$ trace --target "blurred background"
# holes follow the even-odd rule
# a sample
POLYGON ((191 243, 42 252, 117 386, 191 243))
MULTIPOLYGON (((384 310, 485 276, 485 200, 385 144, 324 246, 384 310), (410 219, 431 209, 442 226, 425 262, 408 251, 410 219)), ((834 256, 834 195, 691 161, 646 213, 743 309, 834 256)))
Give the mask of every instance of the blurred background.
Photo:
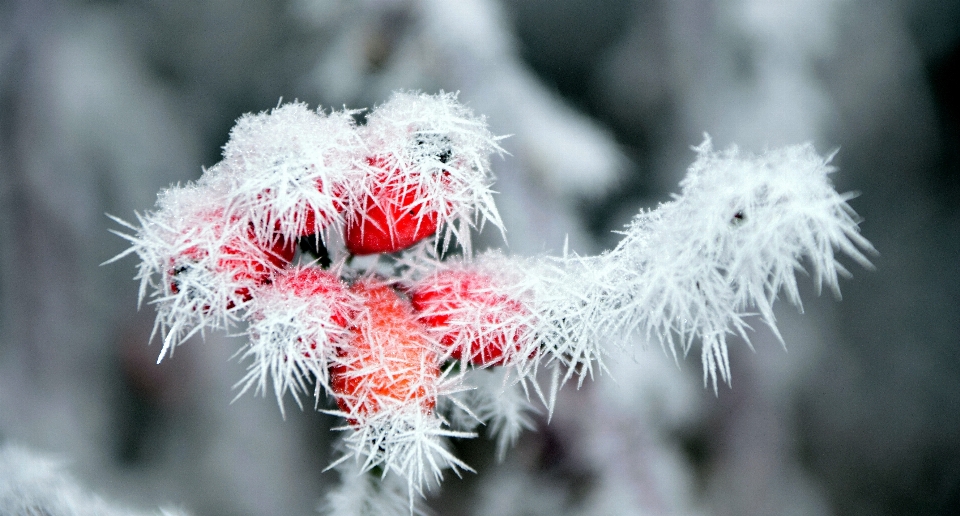
MULTIPOLYGON (((171 504, 197 515, 311 515, 338 478, 322 470, 331 462, 337 420, 309 409, 281 416, 273 399, 247 396, 231 403, 244 366, 229 358, 240 344, 220 334, 187 344, 157 366, 158 344, 147 345, 153 322, 153 307, 137 308, 134 258, 98 266, 125 248, 106 212, 128 220, 153 206, 160 188, 196 178, 217 161, 235 118, 295 99, 336 109, 374 106, 398 89, 459 91, 461 100, 486 117, 511 155, 493 161, 510 254, 560 253, 567 235, 575 251, 595 254, 616 244, 618 230, 640 209, 670 198, 706 131, 720 149, 735 143, 749 152, 810 140, 823 155, 836 150, 837 188, 862 192, 851 204, 863 217, 862 232, 879 250, 874 272, 853 268, 840 300, 805 289, 803 314, 783 304, 777 312, 788 350, 759 325, 752 350, 737 342, 732 349, 733 386, 704 390, 697 356, 676 363, 654 345, 611 357, 611 374, 563 391, 550 424, 542 415, 501 464, 494 460, 494 445, 484 438, 455 443, 456 451, 479 472, 449 479, 426 503, 438 515, 646 515, 651 514, 960 515, 960 2, 949 0, 59 0, 0 1, 0 445, 17 445, 64 459, 81 484, 118 504, 145 510, 171 504)), ((483 238, 484 246, 503 246, 500 237, 483 238)))

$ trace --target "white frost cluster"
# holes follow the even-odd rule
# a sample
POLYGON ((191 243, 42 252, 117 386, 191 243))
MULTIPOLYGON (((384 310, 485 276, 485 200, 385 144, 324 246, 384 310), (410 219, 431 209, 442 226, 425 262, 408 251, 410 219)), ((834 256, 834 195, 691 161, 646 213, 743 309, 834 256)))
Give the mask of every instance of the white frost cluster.
POLYGON ((257 290, 247 314, 249 339, 241 354, 241 360, 249 360, 248 372, 240 383, 241 388, 238 396, 253 388, 257 394, 265 394, 268 382, 272 384, 279 406, 283 409, 282 397, 288 392, 292 393, 299 405, 299 395, 308 391, 308 380, 317 379, 315 397, 321 399, 321 389, 329 389, 329 369, 336 356, 336 346, 348 338, 347 320, 361 310, 361 300, 342 286, 337 275, 312 267, 296 267, 280 273, 270 282, 257 290))
POLYGON ((412 512, 415 497, 441 481, 445 470, 471 470, 450 451, 449 439, 474 437, 479 425, 486 425, 502 459, 530 421, 536 398, 552 413, 558 388, 575 377, 578 384, 605 369, 603 359, 632 332, 663 343, 676 357, 701 344, 705 383, 731 379, 726 345, 729 333, 748 339, 748 317, 756 313, 776 332, 772 305, 782 290, 791 303, 800 305, 795 273, 809 269, 818 288, 825 285, 839 294, 838 277, 850 273, 837 261, 840 253, 867 267, 871 244, 859 234, 856 214, 828 180, 833 168, 808 145, 792 146, 758 155, 712 149, 709 139, 695 149, 697 156, 675 199, 636 216, 617 248, 598 256, 510 257, 494 251, 472 256, 469 233, 487 222, 503 228, 492 197, 489 156, 502 151, 482 118, 475 117, 450 94, 399 93, 357 125, 350 110, 325 114, 295 103, 239 119, 220 161, 196 183, 162 191, 157 210, 142 216, 127 237, 140 260, 140 294, 158 307, 157 326, 165 338, 161 358, 193 333, 243 322, 247 343, 237 354, 250 365, 237 388, 262 394, 272 387, 282 411, 284 396, 313 394, 317 406, 344 418, 341 458, 333 464, 344 474, 345 484, 329 500, 371 496, 367 512, 391 513, 400 495, 412 512), (332 268, 305 259, 293 264, 295 248, 306 240, 318 245, 337 241, 342 237, 347 250, 331 247, 332 268), (359 231, 364 255, 372 249, 384 255, 362 263, 350 255, 352 231, 359 231), (454 239, 464 252, 459 258, 442 259, 454 239), (376 487, 367 476, 377 472, 386 483, 376 487))
POLYGON ((259 237, 266 240, 276 233, 284 235, 307 235, 320 233, 341 221, 342 199, 339 190, 362 181, 362 174, 358 169, 358 159, 366 150, 359 136, 351 111, 334 111, 328 114, 311 110, 304 103, 294 103, 279 106, 268 113, 248 114, 241 117, 231 131, 229 140, 223 149, 223 160, 205 172, 202 181, 212 183, 225 183, 231 194, 231 208, 251 218, 259 237))
POLYGON ((695 340, 701 341, 705 383, 711 379, 715 390, 718 376, 729 382, 730 374, 726 345, 727 334, 736 333, 749 342, 747 317, 757 312, 778 336, 772 305, 782 290, 790 303, 801 306, 795 273, 811 269, 816 287, 829 286, 839 298, 838 276, 850 274, 838 261, 837 250, 867 268, 872 266, 863 252, 876 253, 871 244, 858 232, 859 219, 847 202, 854 194, 837 194, 828 177, 835 169, 808 144, 785 147, 756 156, 741 153, 737 148, 715 153, 709 139, 695 149, 698 156, 681 185, 681 195, 654 210, 637 215, 617 248, 592 262, 604 275, 605 318, 596 322, 596 326, 621 331, 639 331, 662 340, 676 356, 678 349, 686 354, 695 340))
POLYGON ((336 464, 353 460, 360 465, 362 471, 380 470, 382 476, 395 475, 405 480, 410 496, 415 493, 424 494, 424 490, 441 482, 444 470, 451 469, 458 474, 460 470, 473 471, 469 466, 460 460, 448 449, 447 438, 474 438, 474 433, 451 430, 444 419, 425 412, 414 406, 405 405, 393 410, 389 410, 366 416, 363 421, 341 428, 347 433, 343 441, 347 451, 336 464))

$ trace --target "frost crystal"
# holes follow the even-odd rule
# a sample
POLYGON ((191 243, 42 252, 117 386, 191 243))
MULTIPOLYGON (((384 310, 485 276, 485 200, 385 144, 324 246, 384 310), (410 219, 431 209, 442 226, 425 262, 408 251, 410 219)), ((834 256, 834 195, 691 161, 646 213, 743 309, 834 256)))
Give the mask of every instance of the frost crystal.
POLYGON ((232 329, 241 322, 248 342, 236 354, 249 365, 238 392, 272 390, 281 408, 288 392, 298 401, 312 391, 317 407, 345 418, 340 459, 334 463, 345 481, 327 500, 337 514, 395 514, 415 511, 415 498, 441 481, 445 470, 471 470, 450 451, 449 439, 474 437, 479 425, 486 425, 502 459, 523 429, 531 428, 532 401, 538 399, 552 412, 558 388, 574 377, 578 384, 605 369, 604 361, 634 333, 659 341, 677 357, 700 344, 705 385, 731 380, 726 340, 732 333, 749 341, 748 318, 755 313, 776 332, 773 304, 782 290, 791 304, 800 305, 796 274, 809 268, 818 289, 825 285, 839 295, 838 277, 850 275, 837 259, 843 253, 866 268, 874 248, 859 234, 857 216, 828 180, 834 169, 807 144, 751 155, 736 150, 714 151, 708 139, 695 149, 697 157, 673 200, 636 216, 617 247, 599 256, 511 257, 495 251, 473 256, 469 233, 487 222, 503 229, 492 195, 489 156, 502 151, 482 117, 476 117, 451 94, 398 93, 368 114, 365 125, 355 125, 352 111, 324 113, 296 103, 239 119, 224 150, 224 158, 194 184, 171 187, 160 194, 157 210, 138 217, 138 227, 116 219, 134 234, 119 233, 133 244, 127 252, 139 255, 140 296, 156 306, 164 356, 189 337, 209 329, 232 329), (331 262, 294 257, 298 245, 322 253, 329 247, 331 262), (459 258, 441 259, 455 241, 464 252, 459 258))

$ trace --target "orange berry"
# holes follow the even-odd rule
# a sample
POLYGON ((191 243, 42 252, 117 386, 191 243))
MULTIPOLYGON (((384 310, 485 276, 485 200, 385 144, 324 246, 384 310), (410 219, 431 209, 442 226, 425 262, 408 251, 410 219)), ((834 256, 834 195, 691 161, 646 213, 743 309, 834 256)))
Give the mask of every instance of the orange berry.
POLYGON ((433 344, 424 328, 417 320, 411 305, 389 286, 374 280, 364 280, 354 285, 351 290, 362 297, 365 310, 357 319, 353 328, 353 336, 339 348, 337 364, 332 368, 332 387, 341 410, 351 415, 351 423, 356 423, 357 418, 416 402, 424 412, 432 412, 436 404, 436 384, 440 371, 437 355, 433 344))

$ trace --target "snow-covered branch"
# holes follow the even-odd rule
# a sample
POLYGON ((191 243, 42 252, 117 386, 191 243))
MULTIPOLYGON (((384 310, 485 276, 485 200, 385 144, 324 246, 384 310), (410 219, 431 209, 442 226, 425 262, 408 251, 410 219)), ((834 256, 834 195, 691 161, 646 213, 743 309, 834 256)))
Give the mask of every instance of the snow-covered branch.
MULTIPOLYGON (((538 399, 552 412, 558 388, 573 377, 579 383, 601 371, 628 334, 660 342, 677 357, 700 343, 705 384, 731 379, 726 339, 733 333, 749 341, 749 317, 756 314, 776 332, 773 304, 782 291, 789 302, 800 306, 797 272, 809 270, 818 289, 826 286, 839 295, 838 277, 850 274, 838 260, 841 254, 868 268, 873 246, 858 233, 858 217, 828 179, 834 168, 809 145, 797 145, 753 155, 734 149, 714 151, 709 139, 694 149, 697 157, 673 200, 636 216, 616 248, 598 256, 511 257, 495 251, 473 256, 469 233, 488 222, 504 230, 493 199, 490 154, 503 152, 484 122, 449 94, 399 93, 356 125, 353 111, 314 112, 297 103, 239 119, 224 150, 224 158, 195 183, 162 191, 156 210, 140 216, 127 237, 139 259, 140 294, 157 307, 157 324, 164 341, 161 358, 194 333, 241 326, 249 342, 237 354, 249 363, 247 375, 238 382, 239 392, 273 390, 282 409, 284 396, 314 393, 316 405, 345 418, 342 462, 359 471, 404 479, 409 499, 439 483, 445 470, 471 470, 449 448, 447 440, 472 437, 477 423, 488 424, 502 457, 522 429, 530 427, 531 400, 538 399), (332 267, 295 253, 305 242, 330 254, 332 267), (457 243, 463 254, 447 258, 457 243)), ((353 496, 345 489, 330 500, 353 496)), ((365 479, 353 487, 370 490, 365 479)))

